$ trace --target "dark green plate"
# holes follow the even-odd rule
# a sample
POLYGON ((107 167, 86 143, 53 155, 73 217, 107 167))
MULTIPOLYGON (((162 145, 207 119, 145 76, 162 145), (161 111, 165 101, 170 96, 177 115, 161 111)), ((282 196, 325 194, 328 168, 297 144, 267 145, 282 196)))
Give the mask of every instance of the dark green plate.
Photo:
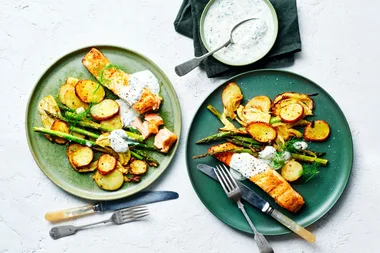
MULTIPOLYGON (((353 146, 351 133, 347 122, 343 113, 337 104, 329 94, 319 86, 310 80, 299 75, 290 72, 274 70, 259 70, 245 73, 232 78, 224 83, 207 97, 197 112, 190 127, 187 143, 186 158, 189 176, 196 193, 207 208, 220 220, 237 229, 245 232, 253 233, 236 204, 229 200, 218 183, 195 168, 200 162, 213 166, 219 163, 213 156, 193 161, 192 156, 204 153, 211 144, 196 145, 196 141, 206 136, 216 133, 218 128, 222 126, 218 119, 207 110, 207 104, 213 104, 218 110, 222 111, 221 93, 228 82, 233 81, 239 85, 244 96, 243 104, 247 103, 248 99, 258 95, 266 95, 273 99, 277 94, 288 91, 292 91, 309 94, 318 93, 318 96, 313 97, 316 105, 313 118, 326 120, 331 125, 331 135, 326 142, 310 144, 310 149, 327 153, 325 158, 329 160, 328 166, 320 168, 320 174, 305 184, 292 184, 295 190, 299 192, 304 198, 306 203, 298 214, 293 214, 275 204, 269 196, 258 187, 249 181, 243 182, 259 194, 276 208, 301 225, 308 226, 316 221, 329 211, 338 200, 346 186, 351 172, 353 160, 353 146)), ((250 205, 246 203, 247 211, 258 231, 266 235, 277 235, 289 233, 287 229, 271 218, 250 205)))
MULTIPOLYGON (((152 154, 160 163, 159 168, 150 168, 148 172, 139 183, 124 183, 123 187, 116 191, 110 192, 100 189, 92 179, 93 173, 86 173, 82 174, 78 173, 70 167, 67 159, 66 152, 67 146, 55 144, 48 141, 43 135, 34 133, 33 126, 42 126, 41 120, 37 110, 37 105, 42 98, 47 95, 57 95, 59 87, 64 83, 66 78, 70 76, 77 77, 83 79, 90 79, 95 80, 94 78, 81 63, 82 58, 92 47, 86 47, 72 52, 61 58, 56 62, 45 72, 37 83, 32 93, 27 107, 26 116, 26 130, 29 146, 35 160, 42 171, 58 186, 64 190, 72 194, 83 198, 95 200, 107 200, 116 199, 129 196, 145 188, 155 181, 165 171, 172 159, 178 147, 178 141, 166 156, 159 154, 152 154)), ((159 112, 165 122, 165 127, 174 132, 179 138, 181 130, 181 112, 179 102, 175 90, 167 77, 160 68, 150 60, 144 56, 131 50, 113 46, 92 46, 97 48, 104 53, 107 58, 114 64, 119 66, 129 73, 147 69, 153 72, 156 77, 161 81, 161 94, 163 101, 159 112)), ((109 91, 106 96, 112 96, 109 91)))

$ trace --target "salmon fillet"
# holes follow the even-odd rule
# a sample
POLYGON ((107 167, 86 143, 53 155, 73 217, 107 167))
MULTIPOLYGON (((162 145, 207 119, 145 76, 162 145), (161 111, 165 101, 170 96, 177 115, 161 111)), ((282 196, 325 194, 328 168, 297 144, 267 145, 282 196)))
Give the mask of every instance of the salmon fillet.
POLYGON ((155 137, 154 142, 154 146, 159 149, 160 149, 161 152, 167 153, 172 145, 176 142, 178 137, 173 133, 169 130, 165 128, 162 129, 161 128, 155 137))
MULTIPOLYGON (((119 96, 119 87, 123 85, 127 86, 130 75, 126 73, 112 64, 100 51, 95 48, 93 48, 83 57, 82 62, 92 75, 104 86, 110 90, 115 94, 119 96)), ((162 98, 158 97, 148 89, 144 88, 139 99, 133 104, 128 104, 132 107, 140 114, 150 111, 159 109, 162 98)))
MULTIPOLYGON (((297 212, 305 204, 303 197, 291 187, 291 185, 276 171, 270 168, 269 168, 260 173, 253 176, 248 179, 254 183, 266 192, 282 207, 292 212, 297 212)), ((230 166, 231 160, 234 153, 230 152, 222 152, 214 155, 218 160, 229 166, 230 166)))

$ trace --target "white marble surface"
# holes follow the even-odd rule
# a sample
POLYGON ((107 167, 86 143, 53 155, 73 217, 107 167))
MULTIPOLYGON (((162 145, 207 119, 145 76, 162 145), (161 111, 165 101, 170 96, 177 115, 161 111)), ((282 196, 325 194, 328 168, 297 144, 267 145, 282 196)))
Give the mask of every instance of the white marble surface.
MULTIPOLYGON (((0 99, 2 122, 0 129, 1 186, 0 191, 0 252, 200 252, 258 252, 251 237, 237 232, 216 219, 202 204, 191 187, 185 167, 185 141, 191 118, 202 101, 222 80, 209 80, 202 71, 196 70, 182 79, 176 76, 172 67, 192 56, 192 41, 176 33, 172 24, 180 5, 181 0, 99 1, 58 1, 40 0, 30 1, 2 0, 0 11, 0 73, 2 77, 0 99), (146 221, 123 226, 111 226, 82 232, 74 237, 53 241, 48 234, 51 225, 43 219, 46 211, 79 205, 85 202, 63 192, 45 177, 34 162, 27 145, 24 126, 26 102, 33 86, 45 69, 59 57, 79 47, 101 43, 119 45, 140 51, 157 63, 167 73, 178 93, 183 111, 183 134, 177 155, 169 170, 152 189, 177 190, 180 195, 180 200, 151 205, 153 215, 146 221)), ((380 137, 375 131, 380 123, 378 116, 379 100, 380 42, 379 37, 380 17, 378 13, 380 2, 373 0, 366 1, 346 0, 325 1, 319 0, 298 1, 303 50, 297 57, 296 63, 288 69, 306 76, 317 82, 331 94, 340 105, 348 120, 353 134, 355 150, 355 160, 352 175, 347 188, 337 205, 323 218, 310 228, 317 236, 318 242, 312 246, 294 235, 268 237, 276 252, 379 252, 376 240, 380 232, 379 203, 380 193, 377 180, 380 176, 379 149, 380 137)), ((75 221, 76 224, 99 219, 100 215, 75 221)))

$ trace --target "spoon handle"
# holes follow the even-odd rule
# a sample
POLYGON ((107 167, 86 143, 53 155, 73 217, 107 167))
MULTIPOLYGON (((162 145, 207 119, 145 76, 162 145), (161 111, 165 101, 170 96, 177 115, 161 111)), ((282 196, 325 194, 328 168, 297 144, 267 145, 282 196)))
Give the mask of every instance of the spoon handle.
POLYGON ((175 69, 176 74, 179 76, 184 76, 195 68, 206 58, 211 55, 230 44, 231 42, 230 40, 219 47, 199 57, 196 57, 181 64, 176 66, 175 69))

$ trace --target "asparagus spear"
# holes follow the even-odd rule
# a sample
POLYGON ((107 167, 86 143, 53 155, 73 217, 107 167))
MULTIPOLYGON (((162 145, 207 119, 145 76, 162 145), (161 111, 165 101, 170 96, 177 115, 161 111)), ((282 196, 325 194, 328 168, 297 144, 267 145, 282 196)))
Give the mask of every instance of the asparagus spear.
POLYGON ((48 129, 41 127, 34 127, 34 131, 39 133, 48 134, 56 137, 60 137, 66 139, 70 141, 75 142, 82 145, 92 146, 96 146, 96 143, 92 141, 84 139, 74 136, 73 135, 57 131, 48 129))
POLYGON ((294 158, 296 160, 306 162, 315 162, 325 166, 327 165, 328 161, 329 160, 315 157, 308 156, 301 154, 299 154, 291 153, 292 158, 294 158))
POLYGON ((196 156, 193 156, 193 159, 197 159, 205 157, 214 155, 220 153, 228 152, 239 153, 246 153, 253 154, 253 151, 249 149, 247 149, 240 147, 235 147, 233 148, 229 148, 225 149, 217 150, 196 156))
POLYGON ((221 120, 222 116, 220 112, 214 107, 210 104, 208 106, 207 104, 207 109, 213 114, 220 120, 221 120))
POLYGON ((134 152, 139 155, 143 157, 143 158, 150 166, 154 167, 158 167, 159 165, 158 161, 156 160, 148 154, 145 152, 141 150, 137 149, 133 149, 133 153, 134 152))
MULTIPOLYGON (((92 121, 86 120, 80 120, 76 122, 74 122, 78 125, 84 127, 91 128, 97 130, 109 132, 113 131, 115 129, 109 128, 107 127, 92 121)), ((140 142, 143 142, 143 138, 141 135, 126 131, 127 136, 133 140, 140 142)), ((53 118, 58 119, 62 121, 70 123, 70 120, 62 116, 55 114, 53 114, 45 110, 48 116, 53 118)))
POLYGON ((209 142, 223 139, 223 138, 232 136, 236 134, 237 133, 231 132, 221 132, 216 134, 200 139, 202 140, 197 141, 196 144, 208 143, 209 142))
POLYGON ((260 147, 260 145, 256 145, 256 144, 249 143, 239 140, 231 138, 226 138, 227 141, 236 145, 248 148, 251 148, 260 147))
POLYGON ((72 132, 80 133, 81 134, 97 139, 100 135, 89 131, 87 130, 72 126, 69 127, 72 132))
POLYGON ((132 151, 129 152, 131 152, 131 156, 134 157, 139 160, 143 160, 143 157, 136 153, 132 151))
POLYGON ((249 137, 239 136, 232 136, 231 138, 236 140, 244 142, 257 146, 261 146, 262 144, 259 142, 249 137))

